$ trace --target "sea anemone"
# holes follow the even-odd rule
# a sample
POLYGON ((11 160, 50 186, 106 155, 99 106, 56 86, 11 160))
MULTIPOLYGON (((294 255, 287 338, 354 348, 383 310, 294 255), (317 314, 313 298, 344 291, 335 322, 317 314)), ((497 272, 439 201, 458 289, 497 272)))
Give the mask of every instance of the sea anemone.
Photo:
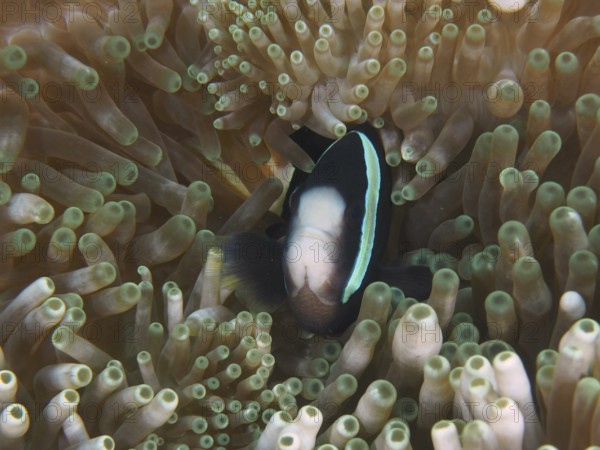
POLYGON ((597 200, 600 190, 600 6, 592 2, 545 0, 531 2, 279 1, 121 1, 115 2, 2 2, 0 32, 0 444, 1 448, 78 449, 226 448, 237 449, 481 449, 583 448, 600 444, 600 331, 596 285, 600 240, 597 200), (301 329, 285 306, 276 312, 253 311, 222 281, 223 239, 234 232, 260 232, 277 223, 292 170, 312 171, 315 162, 289 135, 303 126, 332 139, 367 121, 378 131, 394 178, 391 200, 395 205, 385 262, 428 265, 434 275, 430 297, 415 299, 379 280, 366 287, 357 320, 342 336, 314 336, 301 329))

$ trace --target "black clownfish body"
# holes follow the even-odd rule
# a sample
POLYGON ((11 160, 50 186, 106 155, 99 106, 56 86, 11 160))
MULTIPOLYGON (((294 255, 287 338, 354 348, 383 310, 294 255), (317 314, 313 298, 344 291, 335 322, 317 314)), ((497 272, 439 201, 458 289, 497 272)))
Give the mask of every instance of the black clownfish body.
POLYGON ((341 332, 355 319, 360 303, 360 298, 366 283, 372 280, 375 264, 381 260, 388 233, 390 208, 390 176, 380 144, 361 131, 352 131, 328 147, 305 182, 290 195, 291 220, 283 251, 283 266, 285 285, 290 308, 302 325, 310 331, 326 334, 341 332))
POLYGON ((289 218, 288 232, 282 244, 263 236, 251 232, 229 236, 224 247, 224 267, 223 282, 231 286, 250 309, 271 311, 287 300, 288 306, 303 328, 319 334, 332 335, 344 331, 357 316, 363 291, 367 284, 376 279, 388 236, 391 206, 390 193, 390 172, 385 160, 382 146, 375 130, 368 126, 361 126, 336 141, 327 140, 308 130, 301 130, 296 142, 306 149, 320 146, 324 148, 311 174, 295 174, 289 190, 283 216, 289 218), (270 249, 252 253, 251 259, 245 249, 270 249))

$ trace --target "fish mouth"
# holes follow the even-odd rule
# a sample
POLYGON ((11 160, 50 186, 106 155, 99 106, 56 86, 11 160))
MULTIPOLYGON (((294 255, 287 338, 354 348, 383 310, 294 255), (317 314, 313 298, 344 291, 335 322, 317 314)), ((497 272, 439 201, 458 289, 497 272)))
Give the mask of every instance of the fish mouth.
POLYGON ((308 278, 308 274, 305 270, 303 284, 296 284, 287 276, 285 284, 288 291, 288 296, 290 300, 300 297, 301 298, 310 298, 310 304, 317 302, 325 306, 335 306, 340 304, 339 298, 340 294, 339 290, 328 280, 316 286, 311 287, 308 278))

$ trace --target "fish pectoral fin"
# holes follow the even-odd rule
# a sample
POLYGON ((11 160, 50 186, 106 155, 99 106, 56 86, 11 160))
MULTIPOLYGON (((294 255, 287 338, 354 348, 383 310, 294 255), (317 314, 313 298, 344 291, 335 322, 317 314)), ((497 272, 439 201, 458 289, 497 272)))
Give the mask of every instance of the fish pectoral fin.
POLYGON ((288 224, 283 222, 278 222, 268 227, 265 231, 266 235, 271 239, 275 240, 279 240, 286 236, 288 229, 288 224))
POLYGON ((234 291, 238 299, 242 302, 252 311, 266 311, 270 312, 275 310, 286 300, 286 294, 282 264, 283 253, 281 244, 266 237, 255 233, 236 233, 227 237, 223 244, 223 261, 222 280, 223 286, 229 288, 234 291))
POLYGON ((428 266, 418 265, 412 265, 410 266, 403 265, 399 266, 385 266, 380 268, 379 280, 385 282, 389 285, 401 289, 404 293, 406 297, 411 297, 421 301, 427 300, 431 291, 433 274, 428 266))

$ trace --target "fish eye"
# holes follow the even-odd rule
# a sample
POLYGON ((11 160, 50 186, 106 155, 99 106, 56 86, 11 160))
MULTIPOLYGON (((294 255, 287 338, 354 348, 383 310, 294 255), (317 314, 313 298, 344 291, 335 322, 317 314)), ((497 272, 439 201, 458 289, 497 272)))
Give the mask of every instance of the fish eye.
POLYGON ((361 222, 364 216, 364 209, 361 203, 355 203, 348 206, 345 212, 346 220, 353 223, 361 222))

